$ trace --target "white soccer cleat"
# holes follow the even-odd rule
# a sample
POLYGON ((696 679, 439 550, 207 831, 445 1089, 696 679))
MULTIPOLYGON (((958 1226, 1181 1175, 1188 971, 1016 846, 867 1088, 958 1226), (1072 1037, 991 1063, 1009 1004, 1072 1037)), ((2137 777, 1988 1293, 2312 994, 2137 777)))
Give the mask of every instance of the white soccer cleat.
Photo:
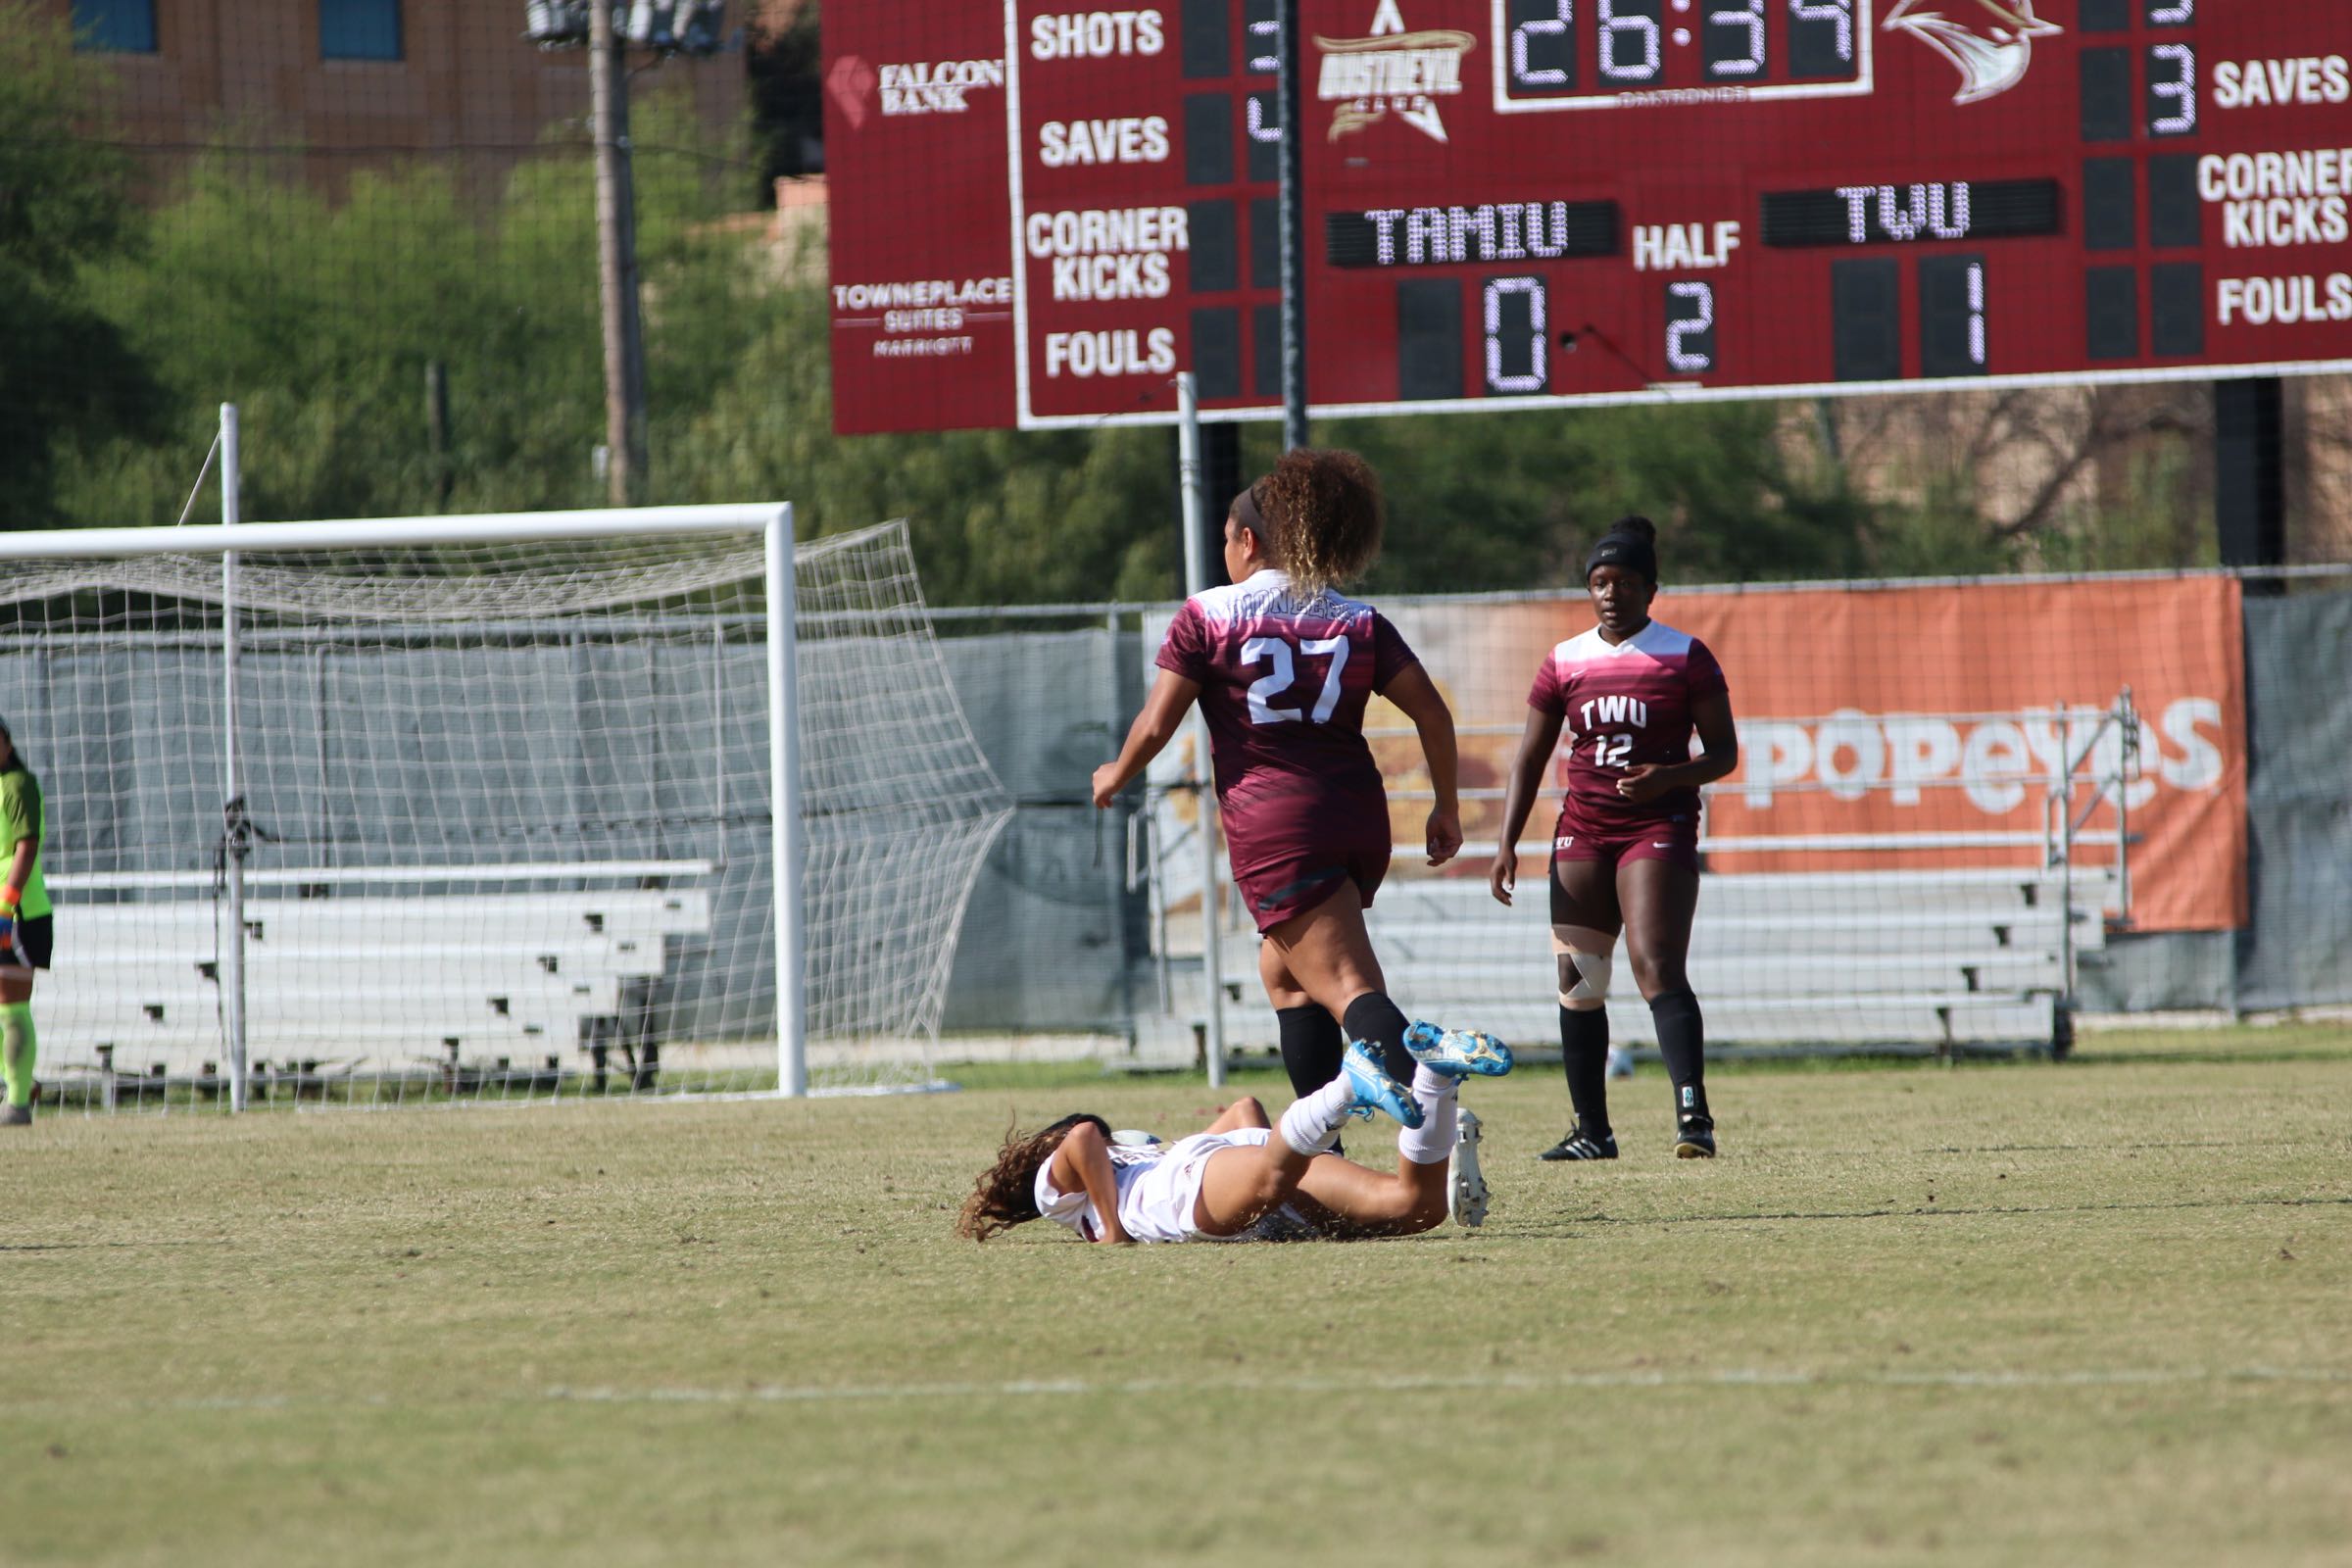
POLYGON ((1455 1223, 1466 1228, 1481 1227, 1488 1212, 1490 1192, 1480 1167, 1478 1148, 1481 1137, 1481 1121, 1473 1112, 1465 1108, 1458 1111, 1456 1139, 1448 1159, 1448 1213, 1455 1223))

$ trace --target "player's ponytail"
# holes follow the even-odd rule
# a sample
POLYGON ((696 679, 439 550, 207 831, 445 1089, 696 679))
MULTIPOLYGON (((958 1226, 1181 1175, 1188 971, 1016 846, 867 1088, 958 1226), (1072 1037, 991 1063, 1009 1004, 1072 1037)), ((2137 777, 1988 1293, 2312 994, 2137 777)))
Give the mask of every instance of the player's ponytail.
POLYGON ((1096 1114, 1080 1113, 1066 1116, 1034 1133, 1022 1134, 1011 1125, 993 1164, 977 1180, 960 1210, 956 1226, 956 1234, 979 1243, 1000 1232, 1040 1217, 1035 1197, 1037 1172, 1056 1152, 1073 1127, 1082 1122, 1092 1123, 1107 1138, 1111 1130, 1108 1123, 1096 1114))
POLYGON ((1309 596, 1328 588, 1342 587, 1364 574, 1380 554, 1384 528, 1384 510, 1379 480, 1362 457, 1345 450, 1297 449, 1285 454, 1273 470, 1251 486, 1249 496, 1266 523, 1274 553, 1298 593, 1309 596))

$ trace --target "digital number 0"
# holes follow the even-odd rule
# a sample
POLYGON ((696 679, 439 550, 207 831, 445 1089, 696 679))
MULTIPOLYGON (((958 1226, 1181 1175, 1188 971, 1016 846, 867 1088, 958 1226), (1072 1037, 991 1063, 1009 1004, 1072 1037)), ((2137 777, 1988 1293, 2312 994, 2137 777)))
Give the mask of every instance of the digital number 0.
POLYGON ((1642 16, 1619 17, 1614 7, 1623 0, 1596 0, 1600 36, 1600 69, 1603 75, 1618 81, 1646 81, 1656 78, 1660 60, 1660 24, 1654 18, 1642 16), (1641 55, 1639 62, 1630 65, 1620 62, 1618 44, 1629 35, 1639 40, 1641 55))
POLYGON ((1510 63, 1514 80, 1529 87, 1565 87, 1570 85, 1567 72, 1560 68, 1530 66, 1531 40, 1538 37, 1566 36, 1573 21, 1571 0, 1554 0, 1555 18, 1523 23, 1513 26, 1510 48, 1510 63))
POLYGON ((1483 303, 1486 378, 1490 392, 1508 394, 1538 393, 1546 389, 1548 333, 1545 288, 1541 278, 1526 276, 1490 278, 1485 285, 1483 303), (1504 320, 1505 302, 1522 296, 1525 300, 1529 318, 1523 332, 1504 320), (1505 368, 1512 359, 1508 345, 1513 338, 1520 338, 1517 363, 1525 364, 1525 370, 1505 368))

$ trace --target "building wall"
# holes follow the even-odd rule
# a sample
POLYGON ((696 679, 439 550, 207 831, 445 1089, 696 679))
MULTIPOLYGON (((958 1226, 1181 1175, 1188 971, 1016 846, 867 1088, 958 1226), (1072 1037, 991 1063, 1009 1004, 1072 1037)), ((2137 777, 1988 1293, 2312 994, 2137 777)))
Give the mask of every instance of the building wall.
MULTIPOLYGON (((401 0, 403 60, 321 60, 318 0, 155 0, 156 51, 152 54, 107 53, 120 86, 114 104, 116 134, 136 145, 172 150, 214 139, 285 141, 349 157, 314 159, 314 178, 333 182, 356 162, 419 150, 470 150, 493 166, 525 152, 553 122, 589 114, 586 51, 542 51, 523 39, 523 0, 401 0)), ((745 105, 745 57, 739 48, 700 62, 672 59, 632 78, 640 96, 681 77, 689 83, 700 115, 715 129, 732 124, 745 105)), ((61 17, 72 14, 71 0, 41 0, 61 17)))

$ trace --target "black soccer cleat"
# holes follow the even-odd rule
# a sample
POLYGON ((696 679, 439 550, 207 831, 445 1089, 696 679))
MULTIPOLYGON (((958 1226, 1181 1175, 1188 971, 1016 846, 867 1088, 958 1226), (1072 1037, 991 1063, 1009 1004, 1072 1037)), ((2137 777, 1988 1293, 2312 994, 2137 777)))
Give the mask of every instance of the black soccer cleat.
POLYGON ((1714 1158, 1717 1152, 1713 1122, 1710 1118, 1699 1116, 1686 1116, 1680 1120, 1674 1152, 1678 1158, 1714 1158))
POLYGON ((1596 1136, 1587 1133, 1580 1121, 1553 1146, 1540 1152, 1537 1158, 1549 1162, 1568 1161, 1612 1160, 1618 1158, 1618 1149, 1612 1132, 1602 1132, 1596 1136))

